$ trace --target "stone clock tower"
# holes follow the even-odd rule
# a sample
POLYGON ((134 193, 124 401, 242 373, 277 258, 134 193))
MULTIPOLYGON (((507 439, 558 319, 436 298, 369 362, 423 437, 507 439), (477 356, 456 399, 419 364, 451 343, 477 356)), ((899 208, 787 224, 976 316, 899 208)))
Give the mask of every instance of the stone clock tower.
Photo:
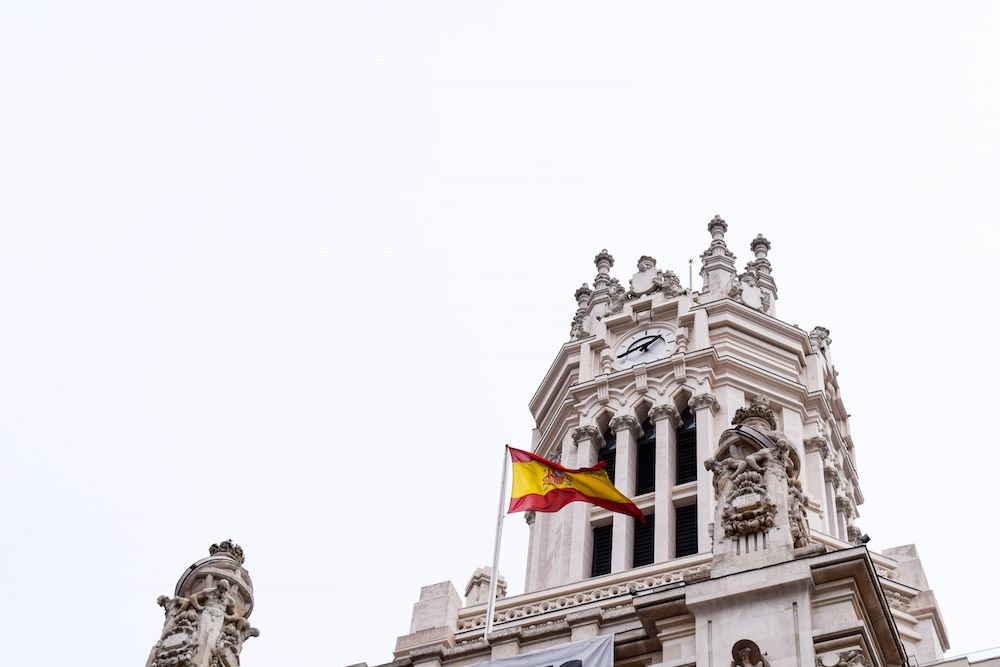
POLYGON ((558 351, 529 405, 535 424, 531 448, 540 455, 574 469, 603 461, 615 485, 642 509, 647 522, 577 502, 556 513, 525 514, 530 530, 525 593, 497 601, 493 634, 483 637, 489 571, 480 568, 467 584, 465 604, 449 581, 425 587, 414 609, 410 633, 397 639, 394 665, 467 665, 602 635, 614 635, 615 665, 682 667, 873 667, 926 664, 940 659, 949 645, 944 624, 913 545, 872 553, 856 523, 863 500, 848 417, 832 361, 830 331, 818 326, 807 332, 777 318, 778 291, 768 254, 772 244, 760 234, 749 243, 752 257, 741 271, 726 241, 727 223, 716 215, 707 225, 712 240, 701 256, 701 289, 686 291, 675 274, 643 255, 625 283, 612 275, 615 261, 606 250, 595 256, 596 277, 575 291, 576 306, 567 341, 558 351))

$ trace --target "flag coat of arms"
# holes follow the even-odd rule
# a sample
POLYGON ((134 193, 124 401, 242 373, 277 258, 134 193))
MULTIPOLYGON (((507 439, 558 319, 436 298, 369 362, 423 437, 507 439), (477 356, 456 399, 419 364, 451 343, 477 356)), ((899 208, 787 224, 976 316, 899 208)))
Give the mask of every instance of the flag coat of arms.
POLYGON ((604 469, 603 461, 590 468, 570 469, 526 451, 508 447, 512 463, 512 479, 511 498, 508 513, 526 511, 555 512, 571 502, 588 502, 612 511, 627 514, 645 524, 643 512, 631 501, 615 488, 604 469))

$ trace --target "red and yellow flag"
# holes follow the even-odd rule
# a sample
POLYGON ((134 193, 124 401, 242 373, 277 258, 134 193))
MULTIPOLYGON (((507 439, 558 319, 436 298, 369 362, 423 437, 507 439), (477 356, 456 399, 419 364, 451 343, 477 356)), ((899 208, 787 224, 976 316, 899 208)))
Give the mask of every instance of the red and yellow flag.
POLYGON ((579 501, 591 503, 612 511, 627 514, 645 524, 641 510, 615 488, 604 469, 604 461, 590 468, 570 469, 526 451, 508 447, 512 462, 512 483, 511 500, 508 512, 530 511, 555 512, 569 503, 579 501))

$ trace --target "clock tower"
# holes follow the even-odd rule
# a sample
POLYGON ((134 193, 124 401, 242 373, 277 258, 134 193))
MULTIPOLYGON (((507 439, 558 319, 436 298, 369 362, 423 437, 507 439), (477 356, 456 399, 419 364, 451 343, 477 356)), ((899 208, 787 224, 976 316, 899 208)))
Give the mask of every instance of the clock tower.
POLYGON ((533 452, 572 469, 603 463, 616 487, 642 509, 646 522, 578 502, 553 513, 526 513, 530 531, 524 593, 497 600, 493 633, 483 637, 490 571, 479 568, 467 584, 464 604, 449 581, 425 587, 414 609, 410 633, 397 639, 395 663, 431 667, 468 665, 603 635, 613 635, 615 664, 714 667, 824 667, 915 665, 939 660, 949 645, 944 625, 913 545, 872 553, 856 523, 863 500, 848 416, 832 361, 830 331, 818 325, 808 332, 777 318, 778 291, 768 256, 772 244, 760 234, 750 241, 751 258, 741 272, 726 241, 727 223, 717 216, 707 224, 711 240, 701 256, 701 289, 687 291, 674 273, 644 254, 625 283, 612 275, 616 260, 604 249, 595 258, 596 276, 575 291, 576 306, 567 341, 557 352, 528 406, 534 418, 533 452))

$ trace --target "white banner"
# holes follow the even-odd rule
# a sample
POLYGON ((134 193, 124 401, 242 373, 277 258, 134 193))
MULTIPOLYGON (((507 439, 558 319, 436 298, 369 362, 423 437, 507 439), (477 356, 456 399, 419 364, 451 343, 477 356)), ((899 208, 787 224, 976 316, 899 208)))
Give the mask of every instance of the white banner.
POLYGON ((526 653, 515 656, 479 663, 475 667, 549 667, 613 667, 614 659, 613 634, 589 640, 565 644, 560 646, 526 653))

